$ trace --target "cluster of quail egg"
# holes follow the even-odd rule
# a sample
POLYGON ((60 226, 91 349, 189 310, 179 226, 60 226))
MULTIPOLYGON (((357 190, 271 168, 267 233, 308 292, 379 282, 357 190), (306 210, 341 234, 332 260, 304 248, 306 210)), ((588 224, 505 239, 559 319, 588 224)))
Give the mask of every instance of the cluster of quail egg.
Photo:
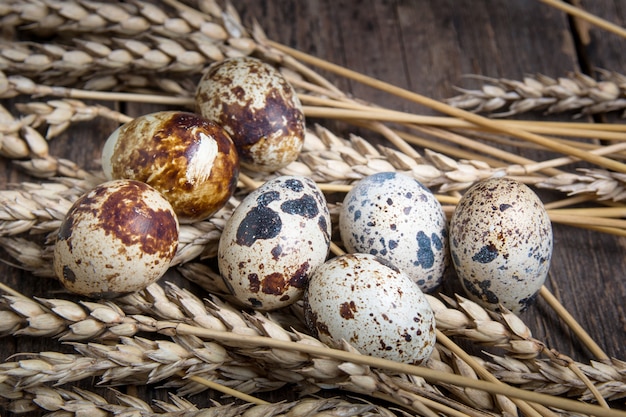
MULTIPOLYGON (((339 217, 340 237, 348 254, 329 259, 332 230, 331 219, 324 194, 309 177, 281 176, 271 179, 243 199, 222 230, 217 257, 219 272, 232 295, 243 307, 265 311, 286 307, 302 299, 306 324, 322 341, 336 346, 344 340, 364 353, 403 362, 418 363, 429 357, 435 345, 435 318, 424 294, 439 288, 450 258, 469 297, 491 307, 518 310, 528 305, 546 277, 552 246, 551 226, 541 202, 528 187, 510 180, 496 179, 475 185, 462 199, 448 225, 443 209, 431 191, 414 179, 401 173, 384 172, 361 179, 344 198, 339 217)), ((165 275, 177 251, 179 224, 206 220, 224 206, 236 190, 240 168, 272 173, 294 161, 302 148, 305 130, 304 113, 295 91, 275 67, 251 57, 229 58, 208 68, 196 90, 197 112, 165 111, 141 116, 119 127, 108 137, 102 152, 102 169, 108 181, 87 192, 73 204, 59 230, 54 252, 54 269, 60 281, 72 292, 91 297, 112 298, 141 290, 165 275)))
POLYGON ((107 181, 80 197, 69 210, 57 235, 53 261, 56 275, 70 291, 90 297, 111 298, 138 291, 159 279, 169 268, 177 250, 180 224, 197 222, 210 217, 224 206, 236 190, 241 165, 275 170, 295 160, 303 143, 304 119, 300 103, 294 91, 275 68, 254 58, 235 58, 214 64, 203 77, 197 89, 197 112, 164 111, 143 115, 121 126, 109 135, 102 150, 102 170, 107 181), (228 111, 228 120, 219 117, 228 111))

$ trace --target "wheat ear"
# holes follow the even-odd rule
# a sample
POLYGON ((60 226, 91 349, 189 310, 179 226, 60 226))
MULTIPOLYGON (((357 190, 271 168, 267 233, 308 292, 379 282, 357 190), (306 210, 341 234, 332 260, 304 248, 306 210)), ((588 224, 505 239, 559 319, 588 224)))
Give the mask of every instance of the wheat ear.
POLYGON ((392 417, 396 415, 383 407, 362 401, 351 402, 345 399, 331 398, 304 398, 296 401, 262 405, 242 404, 216 404, 208 408, 199 408, 186 399, 170 394, 170 402, 155 400, 153 406, 138 398, 113 390, 115 404, 100 395, 83 389, 75 388, 71 390, 54 387, 39 386, 21 390, 16 390, 1 384, 0 395, 5 394, 11 398, 6 410, 19 414, 43 410, 53 413, 49 415, 69 417, 110 415, 117 416, 164 417, 270 417, 287 415, 295 417, 303 417, 317 414, 332 417, 342 417, 348 415, 359 417, 392 417))
POLYGON ((563 77, 554 78, 541 74, 529 75, 520 80, 471 76, 485 82, 479 89, 468 90, 458 88, 462 94, 447 100, 450 105, 476 112, 485 113, 495 117, 507 117, 533 111, 541 111, 547 114, 573 112, 575 119, 589 114, 607 113, 626 109, 626 77, 616 72, 599 71, 602 78, 599 82, 587 75, 577 72, 570 73, 563 77))

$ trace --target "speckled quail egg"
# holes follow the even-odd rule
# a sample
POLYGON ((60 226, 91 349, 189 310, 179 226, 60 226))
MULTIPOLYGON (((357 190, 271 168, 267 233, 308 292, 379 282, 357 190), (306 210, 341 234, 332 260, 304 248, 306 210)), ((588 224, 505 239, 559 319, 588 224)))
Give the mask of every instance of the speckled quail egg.
POLYGON ((431 291, 441 283, 448 261, 447 223, 442 207, 430 190, 418 181, 404 174, 392 172, 383 172, 371 175, 357 182, 344 199, 339 216, 339 227, 342 241, 348 252, 367 253, 378 256, 390 262, 409 276, 425 292, 431 291))
POLYGON ((501 305, 514 312, 520 312, 526 309, 536 297, 547 276, 552 255, 553 239, 551 222, 543 204, 536 194, 526 185, 508 178, 492 178, 478 183, 471 187, 461 199, 452 216, 450 226, 450 251, 456 273, 469 297, 486 308, 497 309, 501 305))
POLYGON ((435 321, 433 312, 424 294, 408 276, 383 259, 369 254, 347 254, 332 259, 315 269, 312 274, 304 298, 304 312, 307 325, 318 336, 321 341, 330 345, 339 345, 343 339, 362 353, 386 359, 407 363, 419 363, 427 359, 431 354, 435 345, 435 321))
POLYGON ((223 229, 218 248, 218 263, 219 271, 234 297, 245 306, 260 310, 271 310, 289 305, 301 298, 311 272, 325 261, 329 251, 331 230, 330 217, 324 195, 310 178, 295 176, 282 176, 270 180, 248 195, 235 210, 223 229))
POLYGON ((305 120, 301 104, 294 89, 276 68, 260 60, 250 57, 236 57, 217 62, 211 65, 198 84, 196 91, 196 101, 197 111, 205 117, 222 125, 231 136, 236 145, 243 166, 255 171, 270 172, 275 171, 289 164, 297 158, 303 145, 305 129, 305 120))
POLYGON ((53 254, 53 264, 56 276, 69 291, 86 296, 100 298, 112 298, 141 290, 160 278, 168 269, 177 249, 179 228, 177 218, 169 202, 157 191, 145 183, 133 180, 114 180, 97 186, 80 197, 71 207, 66 215, 58 232, 53 254))
POLYGON ((235 146, 227 133, 220 126, 193 113, 177 111, 163 111, 140 116, 121 126, 111 134, 104 145, 102 157, 102 168, 107 179, 132 179, 145 182, 161 192, 172 205, 181 223, 189 223, 207 218, 224 206, 236 188, 239 172, 239 161, 235 146))

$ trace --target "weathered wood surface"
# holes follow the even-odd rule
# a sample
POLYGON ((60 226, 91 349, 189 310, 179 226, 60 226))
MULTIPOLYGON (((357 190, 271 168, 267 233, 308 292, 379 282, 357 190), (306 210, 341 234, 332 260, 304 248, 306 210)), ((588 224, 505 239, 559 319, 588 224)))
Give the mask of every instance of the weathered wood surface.
MULTIPOLYGON (((576 51, 574 34, 566 15, 537 1, 522 0, 496 1, 455 0, 351 1, 270 1, 240 0, 233 2, 245 22, 258 21, 272 39, 360 72, 437 99, 442 99, 455 95, 454 86, 476 86, 476 82, 463 77, 468 74, 519 79, 526 74, 541 73, 556 77, 584 68, 599 68, 624 72, 626 60, 626 40, 592 27, 588 27, 588 40, 579 59, 576 51)), ((625 259, 626 239, 578 229, 556 225, 553 261, 548 285, 564 305, 610 356, 626 359, 626 263, 625 259)), ((53 154, 66 157, 89 169, 97 168, 101 145, 115 126, 112 122, 97 121, 78 125, 50 143, 53 154)), ((587 361, 592 357, 543 301, 522 316, 538 338, 546 341, 548 345, 576 359, 587 361)), ((324 73, 342 89, 360 98, 391 108, 429 114, 433 111, 359 84, 324 73)), ((28 295, 52 296, 61 288, 55 283, 35 278, 3 262, 0 266, 1 280, 28 295)), ((45 339, 4 337, 0 342, 0 357, 5 360, 14 353, 61 349, 70 350, 56 342, 45 339)), ((582 2, 591 11, 622 26, 626 23, 626 9, 620 0, 595 0, 582 2)), ((9 161, 0 160, 0 186, 4 188, 10 183, 32 179, 18 172, 9 161)), ((123 109, 128 115, 137 115, 162 108, 158 106, 128 104, 123 109)), ((519 150, 518 153, 541 160, 551 154, 519 150)), ((350 133, 350 127, 338 125, 339 133, 350 133)), ((163 398, 163 393, 148 391, 148 395, 163 398)), ((568 115, 550 118, 557 120, 570 120, 568 115)), ((541 115, 526 116, 542 119, 541 115)))

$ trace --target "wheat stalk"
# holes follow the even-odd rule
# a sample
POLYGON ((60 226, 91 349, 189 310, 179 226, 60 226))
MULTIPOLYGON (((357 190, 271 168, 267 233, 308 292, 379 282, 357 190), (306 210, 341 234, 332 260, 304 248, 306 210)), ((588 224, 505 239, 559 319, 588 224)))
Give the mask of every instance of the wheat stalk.
POLYGON ((3 390, 0 395, 7 393, 11 397, 6 410, 16 413, 23 413, 44 410, 68 417, 86 415, 98 416, 103 415, 149 417, 228 417, 279 416, 287 414, 294 417, 311 415, 317 413, 329 416, 341 417, 347 415, 366 417, 382 416, 389 417, 396 415, 381 406, 361 401, 350 402, 346 399, 330 398, 306 398, 286 403, 261 405, 243 404, 216 404, 208 408, 199 408, 183 398, 170 394, 170 402, 155 400, 153 406, 138 398, 113 390, 115 404, 94 392, 76 388, 69 390, 56 387, 39 386, 21 390, 7 389, 6 385, 2 385, 3 390))
POLYGON ((563 11, 569 14, 592 24, 602 29, 610 32, 622 37, 626 37, 626 29, 614 23, 610 22, 584 10, 580 7, 577 7, 560 0, 539 0, 544 3, 563 11))
MULTIPOLYGON (((291 339, 275 319, 261 315, 249 316, 214 297, 208 305, 189 292, 172 285, 165 292, 155 283, 143 293, 127 297, 117 304, 110 302, 84 302, 80 305, 66 300, 56 299, 33 299, 7 296, 5 308, 2 313, 5 334, 58 337, 62 340, 124 340, 126 344, 135 342, 130 337, 141 331, 155 332, 173 320, 191 320, 196 325, 221 331, 228 329, 240 335, 267 335, 282 340, 291 339)), ((571 371, 561 372, 565 368, 562 356, 549 351, 542 342, 532 339, 530 331, 521 320, 511 313, 496 313, 488 312, 472 302, 461 297, 456 301, 448 301, 458 309, 446 307, 430 295, 429 301, 435 310, 438 328, 444 333, 451 335, 461 335, 476 343, 502 348, 513 353, 508 358, 535 369, 540 367, 545 373, 564 375, 559 382, 562 393, 578 393, 584 385, 572 376, 571 371), (548 353, 551 357, 547 362, 535 358, 541 352, 548 353), (492 316, 498 317, 499 321, 493 321, 492 316)), ((626 387, 620 373, 624 365, 615 360, 609 364, 592 363, 591 367, 576 363, 591 380, 596 381, 602 394, 613 398, 623 394, 626 387), (605 370, 603 375, 593 371, 593 367, 605 370), (613 380, 607 377, 610 368, 613 380)), ((305 359, 300 355, 290 356, 285 353, 252 350, 240 347, 236 351, 255 361, 275 363, 281 362, 281 372, 278 378, 286 378, 289 382, 301 379, 292 374, 305 359)), ((426 365, 435 369, 453 369, 440 360, 434 358, 426 365)), ((303 326, 283 317, 281 321, 289 322, 293 328, 303 326)), ((203 357, 197 352, 187 353, 187 357, 203 357)), ((109 372, 116 375, 126 375, 126 370, 109 372)), ((493 355, 495 366, 504 360, 493 355)), ((178 345, 190 346, 192 340, 182 343, 179 339, 178 345)), ((459 359, 448 354, 459 367, 459 359)), ((219 346, 215 345, 210 350, 223 351, 219 346)), ((203 347, 187 348, 188 351, 207 347, 206 342, 203 347)), ((153 370, 157 380, 163 374, 153 370)), ((509 372, 505 381, 510 381, 513 375, 509 372)), ((154 344, 147 350, 158 351, 154 344)), ((324 375, 335 375, 327 369, 324 375)), ((142 365, 152 370, 157 366, 142 365)), ((140 363, 138 359, 133 358, 133 364, 140 363)), ((489 369, 488 362, 480 362, 489 369)), ((87 349, 82 345, 75 345, 82 349, 87 349)), ((129 349, 123 347, 113 351, 129 349)), ((462 395, 463 389, 456 394, 462 395)), ((244 375, 250 376, 249 370, 244 375)), ((521 375, 518 380, 526 377, 521 375)))
MULTIPOLYGON (((303 334, 290 334, 268 318, 260 315, 248 316, 225 304, 212 301, 213 313, 209 314, 201 301, 189 293, 175 287, 171 288, 177 298, 176 304, 159 288, 153 285, 148 291, 153 301, 132 296, 132 305, 117 307, 111 303, 83 303, 84 307, 62 300, 45 300, 44 305, 23 297, 9 297, 13 312, 19 311, 20 315, 31 314, 28 320, 33 326, 17 334, 44 336, 54 334, 64 327, 60 322, 73 318, 79 318, 61 338, 78 338, 91 340, 117 338, 122 342, 115 345, 72 343, 80 355, 62 355, 55 353, 41 353, 30 359, 4 364, 3 378, 14 377, 10 384, 25 389, 46 382, 64 383, 99 375, 102 383, 151 383, 185 373, 186 379, 170 379, 166 386, 178 388, 181 393, 192 394, 207 388, 190 379, 190 375, 201 376, 244 392, 255 392, 279 387, 286 383, 298 383, 304 391, 324 389, 332 387, 387 398, 404 405, 417 401, 416 392, 438 402, 449 403, 457 409, 471 410, 465 406, 446 400, 436 390, 421 383, 411 388, 411 392, 389 387, 394 381, 383 382, 379 374, 363 367, 320 358, 312 358, 295 352, 259 349, 254 345, 228 345, 226 349, 217 344, 186 336, 174 337, 174 343, 162 340, 153 341, 135 337, 119 336, 141 330, 155 330, 171 327, 172 321, 163 322, 143 316, 138 319, 140 326, 133 322, 137 316, 124 317, 120 309, 146 308, 155 315, 171 319, 192 317, 193 321, 220 331, 227 329, 243 336, 260 335, 281 340, 295 339, 307 344, 322 344, 303 334), (89 318, 85 318, 85 307, 91 311, 89 318), (43 323, 52 327, 42 329, 43 323), (234 347, 234 356, 229 356, 234 347)), ((8 316, 7 323, 12 321, 8 316)))
POLYGON ((554 78, 541 74, 529 75, 520 80, 472 76, 486 83, 479 89, 469 90, 459 88, 462 94, 447 100, 450 105, 476 112, 485 113, 495 117, 507 117, 533 111, 542 111, 546 114, 551 114, 567 112, 576 112, 573 117, 582 117, 583 115, 605 113, 626 109, 626 77, 618 72, 600 71, 602 79, 598 81, 584 74, 577 72, 571 73, 564 77, 554 78))
MULTIPOLYGON (((502 381, 519 386, 525 389, 557 395, 566 395, 578 398, 583 401, 593 400, 594 396, 587 387, 569 367, 547 359, 521 360, 506 356, 498 356, 490 354, 490 360, 481 363, 502 381)), ((626 363, 616 359, 612 359, 610 364, 594 361, 589 364, 584 364, 576 362, 576 366, 580 369, 590 378, 603 397, 609 400, 617 400, 625 397, 626 380, 624 374, 626 363)))
POLYGON ((36 128, 44 124, 48 126, 45 138, 49 140, 64 132, 72 123, 89 121, 94 119, 100 117, 120 123, 125 123, 133 119, 121 113, 101 105, 86 105, 83 101, 68 99, 61 99, 59 100, 52 100, 45 102, 39 102, 17 103, 15 108, 23 114, 36 116, 31 125, 36 128))
MULTIPOLYGON (((167 378, 166 388, 176 388, 181 395, 196 394, 206 389, 205 385, 196 383, 192 376, 213 380, 243 392, 253 392, 276 389, 288 382, 318 389, 337 388, 356 393, 362 393, 390 400, 410 408, 417 407, 413 403, 423 397, 475 416, 484 416, 488 410, 506 406, 501 399, 497 407, 490 396, 481 395, 481 391, 470 389, 454 389, 454 383, 446 382, 440 384, 451 390, 468 405, 462 405, 449 400, 435 389, 421 382, 372 370, 367 366, 313 357, 302 356, 291 366, 276 368, 271 366, 280 363, 279 359, 268 360, 267 352, 251 350, 247 357, 252 358, 252 362, 235 360, 225 364, 222 359, 227 355, 224 347, 189 336, 175 336, 173 341, 136 338, 121 338, 122 343, 115 345, 71 343, 80 354, 63 354, 56 352, 44 352, 20 355, 27 358, 0 365, 0 377, 5 385, 22 390, 36 389, 45 383, 63 384, 97 376, 106 385, 154 383, 167 378)), ((435 359, 428 365, 440 373, 456 375, 452 367, 435 359)), ((476 380, 476 374, 468 374, 468 368, 457 358, 453 356, 455 367, 465 379, 476 380)), ((314 340, 308 339, 307 346, 314 340)), ((294 358, 295 352, 289 352, 294 358)))
POLYGON ((0 47, 3 67, 11 74, 31 75, 54 85, 79 85, 98 90, 114 89, 124 85, 128 91, 156 87, 171 93, 179 94, 195 87, 184 80, 189 74, 197 75, 209 64, 229 56, 248 55, 255 47, 255 42, 250 39, 235 10, 229 6, 222 10, 216 3, 204 2, 204 9, 212 14, 202 14, 175 10, 165 10, 151 3, 138 1, 131 4, 117 4, 80 1, 70 1, 62 4, 32 1, 28 3, 12 3, 2 11, 7 21, 15 31, 30 31, 35 33, 53 29, 55 34, 76 33, 91 34, 77 40, 71 38, 53 44, 18 42, 5 43, 0 47))

